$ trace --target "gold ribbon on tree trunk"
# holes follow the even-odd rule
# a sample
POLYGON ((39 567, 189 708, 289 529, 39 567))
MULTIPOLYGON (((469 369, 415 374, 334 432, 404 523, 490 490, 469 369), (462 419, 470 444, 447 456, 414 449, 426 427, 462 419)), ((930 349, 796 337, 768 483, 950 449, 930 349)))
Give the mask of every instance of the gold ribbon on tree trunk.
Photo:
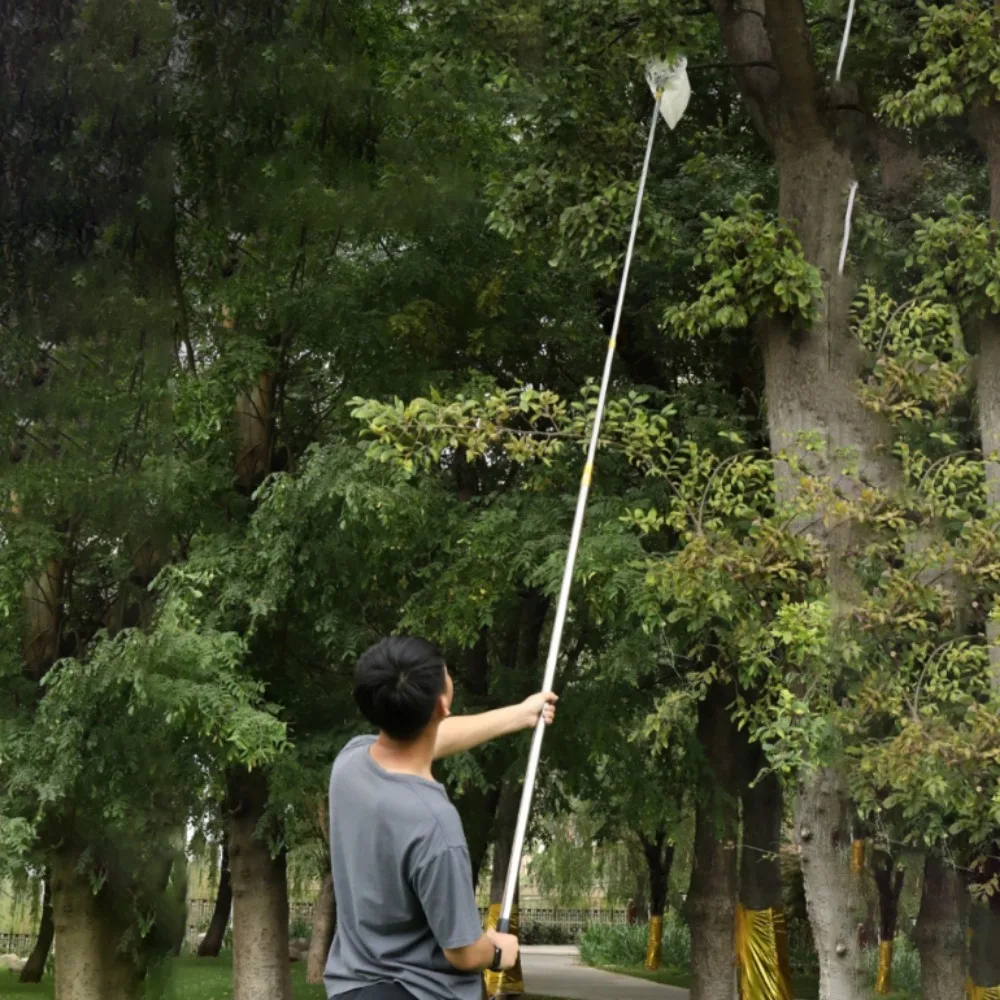
POLYGON ((969 978, 967 989, 967 994, 968 1000, 1000 1000, 1000 986, 985 987, 974 985, 969 978))
POLYGON ((851 871, 853 875, 857 876, 861 875, 864 870, 866 844, 864 839, 856 839, 852 841, 851 862, 851 871))
MULTIPOLYGON (((513 969, 504 972, 496 973, 488 971, 484 972, 484 981, 487 995, 492 998, 504 996, 523 995, 525 991, 520 957, 513 969)), ((499 920, 501 908, 501 903, 495 903, 490 905, 487 918, 487 929, 495 929, 499 920)), ((518 908, 515 904, 512 909, 510 920, 510 933, 516 936, 518 931, 518 908)))
POLYGON ((893 940, 884 940, 879 942, 878 963, 875 992, 880 995, 888 995, 892 988, 892 968, 894 945, 893 940))
POLYGON ((650 971, 655 971, 659 969, 661 964, 662 936, 662 916, 652 916, 649 920, 647 946, 645 961, 645 968, 650 971))
POLYGON ((761 910, 748 910, 742 904, 737 907, 735 926, 735 947, 739 970, 741 1000, 793 1000, 787 942, 787 932, 783 910, 776 908, 761 910))

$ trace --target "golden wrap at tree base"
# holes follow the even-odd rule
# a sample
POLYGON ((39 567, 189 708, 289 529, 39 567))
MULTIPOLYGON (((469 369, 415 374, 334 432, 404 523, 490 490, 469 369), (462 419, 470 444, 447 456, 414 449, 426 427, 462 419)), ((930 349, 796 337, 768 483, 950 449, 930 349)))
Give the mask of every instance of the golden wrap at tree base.
POLYGON ((750 910, 739 904, 736 911, 735 932, 735 949, 738 962, 741 1000, 793 1000, 785 918, 782 909, 750 910))
MULTIPOLYGON (((519 958, 513 969, 499 973, 487 971, 483 973, 487 995, 491 997, 521 995, 525 992, 521 963, 519 958)), ((490 904, 487 919, 487 929, 495 929, 500 917, 501 904, 490 904)), ((518 909, 516 905, 512 908, 510 923, 510 932, 516 936, 518 929, 518 909)))
POLYGON ((970 979, 967 986, 967 1000, 1000 1000, 1000 986, 984 987, 974 985, 970 979))
POLYGON ((652 916, 649 921, 647 947, 644 965, 647 970, 652 971, 658 970, 661 964, 662 930, 663 925, 661 916, 652 916))
POLYGON ((880 941, 878 956, 878 967, 876 981, 876 993, 880 995, 888 995, 892 988, 892 966, 894 946, 894 941, 880 941))

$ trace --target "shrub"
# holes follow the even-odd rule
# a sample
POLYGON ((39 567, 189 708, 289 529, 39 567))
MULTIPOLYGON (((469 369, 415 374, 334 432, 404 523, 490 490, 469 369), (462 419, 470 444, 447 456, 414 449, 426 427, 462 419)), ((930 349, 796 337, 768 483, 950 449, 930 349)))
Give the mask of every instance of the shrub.
MULTIPOLYGON (((581 960, 586 964, 595 966, 627 968, 642 965, 645 958, 648 935, 647 924, 615 924, 611 925, 595 924, 587 928, 581 939, 581 960)), ((691 943, 689 929, 683 921, 674 911, 666 913, 663 921, 662 946, 662 965, 671 968, 687 968, 690 964, 691 943)))
POLYGON ((519 929, 519 939, 522 945, 576 945, 580 936, 562 927, 533 922, 525 922, 519 929))

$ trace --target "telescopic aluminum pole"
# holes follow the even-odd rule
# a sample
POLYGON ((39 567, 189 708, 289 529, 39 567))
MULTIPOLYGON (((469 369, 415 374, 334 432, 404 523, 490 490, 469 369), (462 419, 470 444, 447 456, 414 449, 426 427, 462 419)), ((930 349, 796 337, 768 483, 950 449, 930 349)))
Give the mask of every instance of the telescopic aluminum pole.
MULTIPOLYGON (((596 456, 629 274, 658 121, 663 91, 658 89, 641 176, 611 335, 609 342, 587 458, 583 473, 545 670, 542 691, 552 691, 564 627, 567 615, 575 565, 596 456)), ((509 932, 514 897, 517 889, 520 866, 546 725, 541 716, 534 731, 512 846, 500 915, 497 925, 498 932, 509 932)))

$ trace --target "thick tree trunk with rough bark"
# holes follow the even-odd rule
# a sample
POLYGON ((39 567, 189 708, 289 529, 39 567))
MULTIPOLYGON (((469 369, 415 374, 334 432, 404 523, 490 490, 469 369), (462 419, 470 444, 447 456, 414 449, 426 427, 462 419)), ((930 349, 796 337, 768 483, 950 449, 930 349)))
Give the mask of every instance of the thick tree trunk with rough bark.
POLYGON ((289 952, 289 909, 287 887, 286 857, 284 851, 272 858, 268 844, 258 837, 258 827, 267 803, 267 778, 261 771, 243 772, 233 776, 230 782, 229 806, 231 814, 229 849, 233 904, 233 1000, 292 1000, 289 952))
POLYGON ((198 948, 197 958, 217 958, 222 947, 226 930, 229 924, 232 906, 232 890, 229 859, 229 845, 225 842, 222 848, 221 866, 214 910, 208 929, 198 948))
POLYGON ((54 928, 52 902, 51 875, 47 872, 44 877, 42 910, 38 935, 33 949, 20 975, 20 982, 37 984, 41 982, 47 960, 51 949, 54 936, 54 928))
POLYGON ((738 994, 733 932, 737 892, 737 802, 733 791, 735 757, 742 742, 729 715, 727 691, 721 686, 712 689, 699 709, 698 730, 699 741, 707 758, 711 780, 704 783, 709 788, 699 799, 696 810, 694 853, 687 912, 691 935, 691 1000, 731 1000, 738 994))
MULTIPOLYGON (((779 497, 788 501, 801 489, 796 463, 812 473, 830 477, 835 487, 849 497, 858 495, 858 474, 875 487, 890 488, 897 477, 890 457, 891 429, 862 406, 856 387, 864 358, 849 326, 850 282, 838 276, 839 253, 850 183, 854 175, 851 144, 857 118, 849 122, 842 110, 828 100, 815 61, 804 0, 748 0, 736 6, 728 0, 710 0, 721 29, 723 42, 751 117, 773 151, 779 179, 779 216, 796 232, 807 260, 819 270, 823 286, 816 318, 807 329, 798 329, 782 315, 757 322, 757 331, 764 359, 769 431, 779 497), (819 436, 819 450, 803 448, 802 435, 819 436), (790 463, 780 460, 783 451, 795 460, 790 463)), ((844 787, 820 760, 801 780, 799 814, 816 831, 803 870, 815 941, 821 960, 821 999, 864 1000, 857 936, 859 896, 849 877, 849 834, 844 821, 851 812, 844 787)), ((829 590, 836 618, 844 619, 856 602, 856 580, 847 555, 858 539, 852 525, 826 530, 818 516, 813 530, 829 551, 829 590)), ((829 668, 836 677, 838 658, 834 651, 829 668)))
POLYGON ((87 872, 77 873, 78 852, 68 851, 55 854, 52 864, 53 917, 56 949, 55 1000, 137 1000, 142 994, 142 974, 130 955, 122 953, 119 948, 130 914, 123 912, 106 884, 96 895, 87 872))
POLYGON ((922 895, 915 936, 915 942, 920 953, 921 969, 921 993, 923 1000, 951 1000, 964 997, 967 978, 967 959, 966 930, 969 896, 960 873, 936 856, 928 855, 925 861, 922 895))
POLYGON ((323 881, 320 892, 315 904, 312 925, 312 934, 307 961, 307 982, 314 985, 321 984, 336 926, 336 907, 334 894, 332 873, 327 873, 323 881))
POLYGON ((818 951, 821 977, 820 1000, 849 1000, 868 996, 863 951, 858 931, 864 927, 864 899, 859 877, 850 873, 852 812, 841 778, 833 769, 824 768, 804 776, 800 784, 796 813, 796 834, 803 867, 808 913, 818 951))

